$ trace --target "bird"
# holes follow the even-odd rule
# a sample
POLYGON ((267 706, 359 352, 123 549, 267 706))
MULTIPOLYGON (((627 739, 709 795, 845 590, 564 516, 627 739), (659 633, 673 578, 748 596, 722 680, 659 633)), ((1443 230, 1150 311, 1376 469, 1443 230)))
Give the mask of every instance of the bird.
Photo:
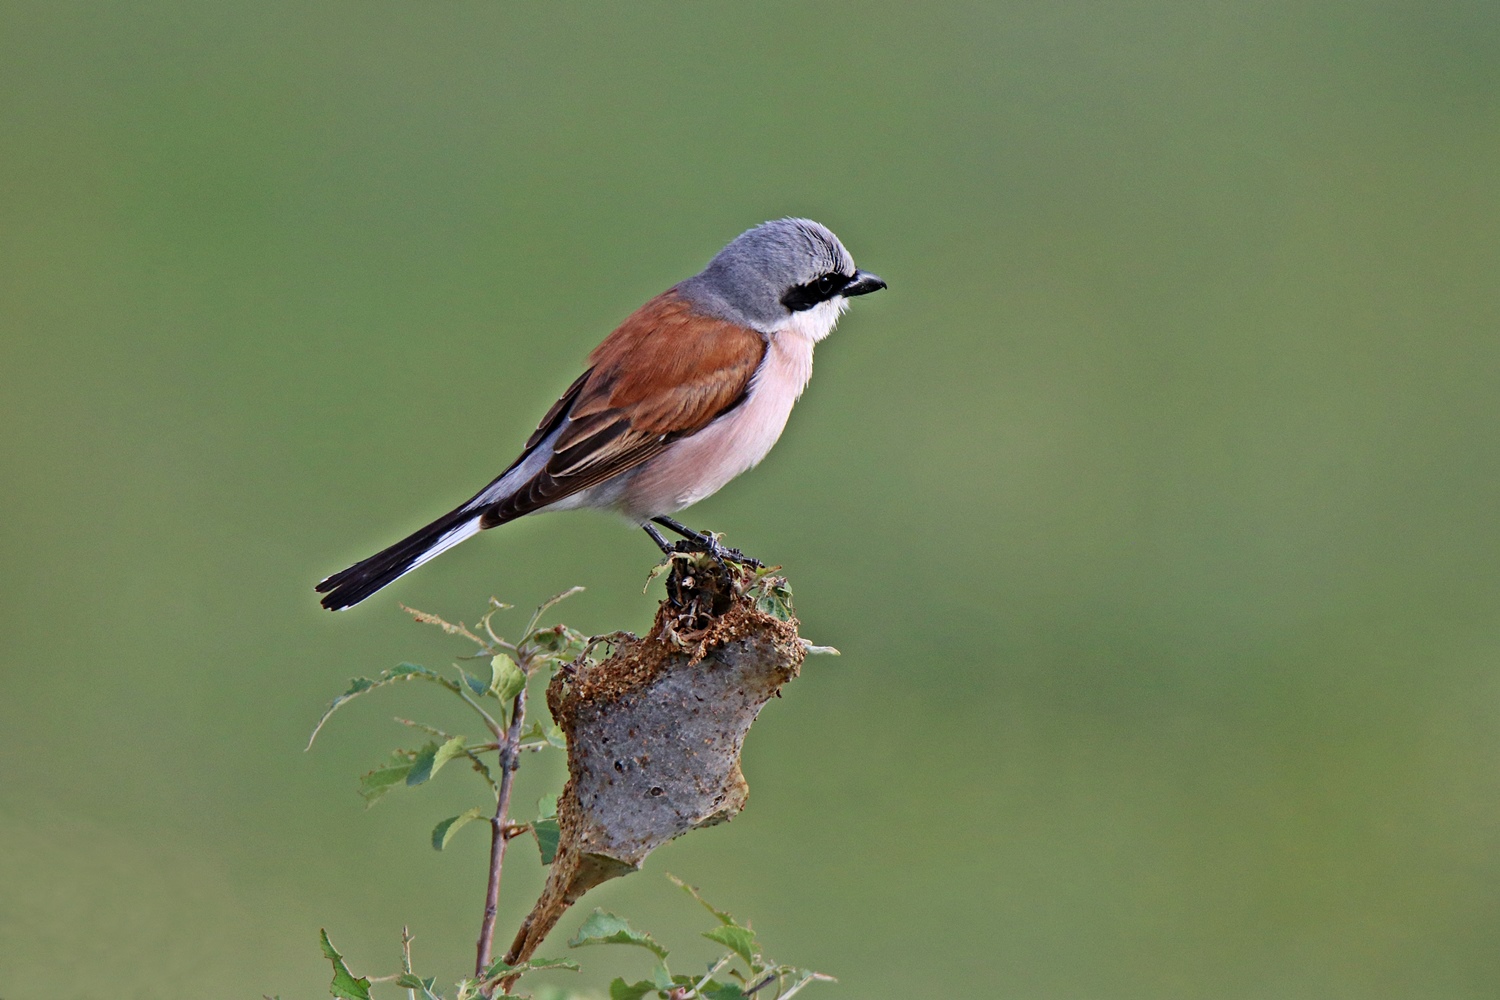
POLYGON ((665 553, 675 550, 655 526, 659 524, 719 558, 725 553, 714 534, 694 531, 669 516, 713 494, 764 458, 782 433, 791 410, 810 379, 814 346, 831 333, 852 299, 888 287, 878 275, 857 268, 847 249, 827 227, 806 218, 781 218, 754 226, 732 240, 697 274, 655 296, 630 315, 588 355, 586 369, 545 414, 513 463, 470 499, 405 538, 315 585, 324 609, 349 609, 419 566, 479 533, 529 514, 587 508, 614 511, 643 528, 665 553))

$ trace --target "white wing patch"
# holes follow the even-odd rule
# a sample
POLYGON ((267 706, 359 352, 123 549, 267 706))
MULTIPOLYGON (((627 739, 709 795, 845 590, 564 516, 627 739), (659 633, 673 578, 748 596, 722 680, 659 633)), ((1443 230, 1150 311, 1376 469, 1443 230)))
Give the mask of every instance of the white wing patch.
POLYGON ((480 532, 480 517, 476 517, 444 533, 426 550, 420 555, 403 571, 401 575, 410 572, 440 554, 480 532))

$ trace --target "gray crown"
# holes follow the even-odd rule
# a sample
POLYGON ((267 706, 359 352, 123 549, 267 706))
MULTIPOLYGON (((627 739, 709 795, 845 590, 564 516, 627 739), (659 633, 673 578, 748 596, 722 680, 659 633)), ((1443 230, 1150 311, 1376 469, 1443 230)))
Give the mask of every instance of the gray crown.
POLYGON ((742 233, 717 254, 701 273, 677 285, 678 291, 708 313, 766 331, 778 325, 793 313, 780 301, 788 291, 834 271, 849 277, 857 272, 852 258, 837 237, 828 229, 815 221, 799 218, 786 218, 763 223, 742 233))

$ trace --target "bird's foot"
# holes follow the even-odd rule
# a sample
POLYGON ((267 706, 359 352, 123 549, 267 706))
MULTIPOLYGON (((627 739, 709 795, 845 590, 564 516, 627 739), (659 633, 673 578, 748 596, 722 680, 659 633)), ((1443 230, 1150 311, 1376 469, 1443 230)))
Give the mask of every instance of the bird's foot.
POLYGON ((707 531, 698 538, 685 539, 676 543, 674 547, 674 551, 686 553, 701 553, 713 562, 726 579, 732 580, 734 575, 729 568, 731 563, 752 569, 762 568, 762 563, 746 555, 736 548, 727 547, 722 544, 720 535, 707 531))
POLYGON ((668 599, 673 607, 681 609, 683 618, 692 620, 687 627, 706 627, 709 620, 726 612, 737 595, 764 564, 734 548, 723 546, 720 535, 710 532, 695 532, 666 517, 655 521, 685 537, 671 544, 649 524, 644 527, 667 557, 652 577, 666 571, 666 587, 668 599))
POLYGON ((722 535, 712 532, 698 532, 671 518, 662 516, 651 520, 682 536, 683 540, 670 547, 661 534, 649 525, 644 526, 664 552, 704 552, 720 564, 732 562, 755 569, 764 568, 764 564, 737 549, 724 546, 721 541, 722 535))

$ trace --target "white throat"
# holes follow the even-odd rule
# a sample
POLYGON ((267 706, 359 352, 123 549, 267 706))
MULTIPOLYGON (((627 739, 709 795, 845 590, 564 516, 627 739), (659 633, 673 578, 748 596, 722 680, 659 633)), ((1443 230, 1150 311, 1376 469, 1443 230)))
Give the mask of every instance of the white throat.
POLYGON ((820 303, 811 308, 794 313, 772 331, 777 333, 785 331, 797 333, 816 343, 827 337, 834 329, 839 319, 848 307, 848 300, 841 295, 820 303))

